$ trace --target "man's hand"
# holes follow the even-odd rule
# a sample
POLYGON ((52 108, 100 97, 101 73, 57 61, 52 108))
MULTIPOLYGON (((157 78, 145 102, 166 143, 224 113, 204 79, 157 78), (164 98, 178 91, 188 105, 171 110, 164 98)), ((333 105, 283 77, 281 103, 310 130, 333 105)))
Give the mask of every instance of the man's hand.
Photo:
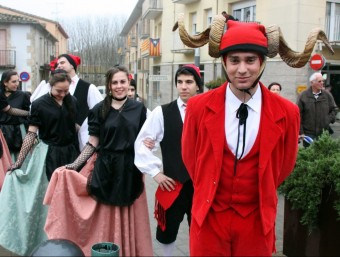
POLYGON ((171 190, 172 192, 175 188, 176 182, 174 180, 160 172, 160 173, 153 177, 155 181, 159 184, 160 188, 164 191, 165 189, 170 192, 171 190))
POLYGON ((143 144, 150 150, 152 150, 154 148, 155 144, 155 140, 149 139, 151 138, 147 138, 143 140, 143 144))
POLYGON ((303 134, 299 135, 298 139, 298 143, 300 143, 302 140, 303 142, 303 140, 305 136, 306 135, 303 134))

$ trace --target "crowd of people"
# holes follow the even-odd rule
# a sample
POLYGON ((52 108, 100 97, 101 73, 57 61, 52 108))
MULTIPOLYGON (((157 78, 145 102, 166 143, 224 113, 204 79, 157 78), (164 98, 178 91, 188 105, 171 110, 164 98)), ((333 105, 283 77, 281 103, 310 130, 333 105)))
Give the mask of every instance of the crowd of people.
MULTIPOLYGON (((174 77, 178 98, 151 111, 147 109, 138 97, 136 83, 125 66, 110 67, 105 76, 106 95, 104 99, 96 86, 78 77, 77 70, 82 58, 69 54, 63 54, 51 62, 51 75, 49 81, 42 81, 31 97, 18 89, 19 79, 16 71, 7 71, 2 74, 0 93, 0 155, 1 159, 0 194, 0 206, 7 206, 0 213, 0 245, 12 252, 23 256, 30 255, 35 248, 46 239, 67 239, 79 246, 86 256, 91 255, 91 246, 99 242, 113 242, 120 246, 120 256, 153 256, 153 248, 145 186, 145 174, 151 176, 158 185, 155 195, 156 240, 160 243, 163 256, 173 256, 180 225, 186 215, 190 231, 190 256, 271 256, 275 249, 275 222, 277 210, 277 188, 293 170, 297 155, 299 138, 307 136, 316 139, 335 120, 336 106, 331 94, 324 89, 322 73, 316 72, 310 76, 310 88, 301 94, 296 105, 280 95, 283 86, 275 81, 267 87, 260 81, 268 56, 274 56, 271 37, 276 35, 267 34, 264 25, 240 22, 224 12, 211 26, 211 30, 226 27, 219 42, 209 40, 209 55, 221 58, 227 81, 219 87, 201 94, 203 83, 200 69, 191 63, 179 67, 174 77), (162 159, 154 154, 160 148, 162 159)), ((294 68, 300 59, 297 52, 294 57, 281 59, 294 68)), ((192 39, 180 24, 180 37, 184 33, 186 45, 192 39)), ((199 46, 199 34, 194 39, 199 46)), ((202 40, 202 47, 208 40, 202 40)))

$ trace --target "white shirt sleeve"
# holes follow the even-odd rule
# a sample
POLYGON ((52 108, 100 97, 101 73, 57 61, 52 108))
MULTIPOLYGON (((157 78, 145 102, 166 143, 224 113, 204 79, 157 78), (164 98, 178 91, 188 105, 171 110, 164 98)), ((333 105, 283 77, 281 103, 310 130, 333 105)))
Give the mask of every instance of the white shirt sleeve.
POLYGON ((143 173, 148 174, 153 177, 160 172, 162 167, 162 163, 161 159, 156 156, 155 153, 159 147, 159 143, 162 141, 164 134, 164 122, 162 110, 161 106, 157 106, 148 116, 138 135, 134 145, 135 151, 135 158, 134 162, 137 168, 143 173), (149 138, 155 141, 155 147, 151 150, 144 145, 143 140, 149 138))
POLYGON ((98 89, 95 85, 91 84, 89 88, 88 96, 87 100, 89 108, 90 109, 91 109, 98 103, 103 100, 103 97, 98 89))
POLYGON ((44 80, 43 79, 37 87, 32 94, 30 98, 31 103, 38 98, 43 95, 49 92, 51 87, 49 86, 51 85, 44 80))

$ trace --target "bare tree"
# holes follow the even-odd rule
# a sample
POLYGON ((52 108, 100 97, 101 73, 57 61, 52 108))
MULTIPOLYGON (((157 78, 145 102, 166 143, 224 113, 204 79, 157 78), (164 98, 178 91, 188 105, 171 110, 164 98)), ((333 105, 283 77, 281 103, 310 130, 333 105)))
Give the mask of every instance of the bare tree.
POLYGON ((82 17, 80 18, 64 21, 63 25, 69 37, 69 50, 71 54, 79 55, 82 59, 82 63, 78 69, 78 72, 81 77, 96 85, 103 85, 105 81, 104 75, 109 68, 119 63, 120 59, 119 53, 119 49, 122 45, 122 39, 119 35, 126 21, 126 19, 122 17, 82 17))

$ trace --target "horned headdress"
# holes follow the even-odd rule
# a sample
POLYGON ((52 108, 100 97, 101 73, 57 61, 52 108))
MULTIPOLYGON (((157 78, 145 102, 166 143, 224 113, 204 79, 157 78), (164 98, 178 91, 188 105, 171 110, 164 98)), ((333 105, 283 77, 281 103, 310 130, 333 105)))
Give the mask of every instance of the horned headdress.
MULTIPOLYGON (((320 28, 316 28, 311 31, 309 35, 303 52, 297 52, 290 49, 284 38, 280 29, 277 25, 272 25, 267 27, 254 23, 243 23, 242 25, 247 29, 255 26, 258 29, 263 30, 266 42, 260 42, 259 45, 264 48, 266 56, 272 58, 279 54, 282 60, 291 67, 298 68, 303 67, 309 60, 317 40, 321 40, 333 55, 334 52, 324 32, 320 28)), ((245 44, 241 42, 236 42, 230 43, 234 38, 239 38, 235 41, 242 41, 242 39, 235 31, 235 37, 228 30, 231 29, 233 24, 238 26, 242 23, 233 21, 228 21, 228 29, 226 33, 223 35, 225 23, 225 17, 221 15, 216 15, 213 20, 211 25, 204 31, 196 35, 189 35, 184 26, 184 15, 180 14, 178 19, 173 28, 174 32, 178 27, 180 37, 183 43, 187 46, 193 48, 201 47, 208 43, 209 49, 209 54, 211 57, 218 58, 228 50, 236 49, 234 47, 240 43, 244 46, 245 44)), ((248 41, 250 37, 246 37, 248 41)))

